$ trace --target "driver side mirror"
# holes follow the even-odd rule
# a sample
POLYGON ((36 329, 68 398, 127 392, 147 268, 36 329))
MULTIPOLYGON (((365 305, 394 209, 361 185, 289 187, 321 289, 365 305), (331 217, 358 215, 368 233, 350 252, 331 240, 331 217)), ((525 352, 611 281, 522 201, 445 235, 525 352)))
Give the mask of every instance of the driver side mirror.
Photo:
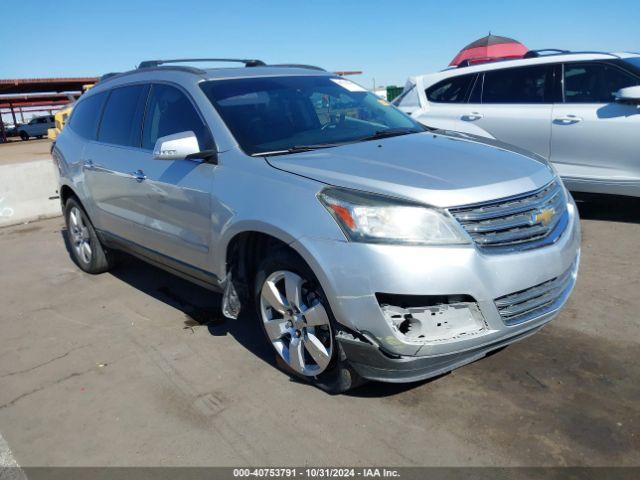
POLYGON ((631 104, 640 105, 640 86, 634 86, 630 87, 624 88, 615 93, 615 98, 617 102, 623 103, 627 103, 631 104))
POLYGON ((201 151, 199 145, 196 135, 191 131, 186 131, 158 138, 153 151, 153 158, 157 160, 201 160, 205 162, 217 164, 217 150, 209 150, 201 151))

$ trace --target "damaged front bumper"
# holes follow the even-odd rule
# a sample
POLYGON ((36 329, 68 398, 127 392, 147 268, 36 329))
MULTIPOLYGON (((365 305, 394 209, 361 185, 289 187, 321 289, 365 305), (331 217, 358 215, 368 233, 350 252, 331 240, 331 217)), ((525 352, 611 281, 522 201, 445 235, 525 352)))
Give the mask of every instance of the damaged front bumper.
POLYGON ((349 362, 359 375, 367 379, 395 383, 413 382, 423 380, 447 373, 455 369, 480 359, 484 357, 491 352, 523 339, 537 332, 542 326, 538 325, 511 337, 505 338, 461 352, 435 357, 403 356, 389 354, 375 345, 347 336, 338 336, 338 340, 349 362))
POLYGON ((403 382, 428 378, 481 358, 489 352, 533 334, 558 313, 567 300, 574 286, 578 271, 581 236, 576 206, 572 203, 569 207, 569 220, 565 231, 556 243, 540 248, 504 254, 487 254, 472 246, 430 247, 343 242, 313 238, 302 238, 292 244, 312 268, 323 287, 336 320, 359 338, 342 335, 337 336, 347 358, 364 378, 403 382))

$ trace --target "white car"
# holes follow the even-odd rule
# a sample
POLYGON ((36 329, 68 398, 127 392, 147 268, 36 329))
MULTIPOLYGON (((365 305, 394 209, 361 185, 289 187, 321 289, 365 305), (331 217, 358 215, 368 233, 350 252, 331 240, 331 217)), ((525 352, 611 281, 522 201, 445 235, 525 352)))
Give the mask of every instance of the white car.
POLYGON ((46 116, 34 117, 26 124, 19 126, 18 133, 22 140, 27 140, 31 137, 41 138, 47 135, 49 128, 53 128, 55 125, 55 121, 53 115, 48 115, 46 116))
POLYGON ((428 126, 496 139, 536 153, 550 161, 572 191, 640 196, 640 150, 637 145, 640 132, 640 53, 575 53, 563 51, 530 51, 524 58, 449 69, 436 73, 409 78, 403 92, 393 103, 406 113, 428 126))

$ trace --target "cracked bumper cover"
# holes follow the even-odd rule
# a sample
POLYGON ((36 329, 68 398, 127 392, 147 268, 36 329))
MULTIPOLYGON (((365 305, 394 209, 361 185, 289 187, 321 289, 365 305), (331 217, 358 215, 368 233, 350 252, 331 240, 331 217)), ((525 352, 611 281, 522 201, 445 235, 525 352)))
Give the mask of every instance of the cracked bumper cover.
POLYGON ((533 334, 558 313, 568 298, 574 285, 579 263, 581 233, 576 205, 571 201, 567 228, 556 243, 540 248, 505 254, 485 254, 472 246, 456 247, 429 247, 357 243, 304 237, 291 244, 312 267, 324 289, 337 322, 369 339, 371 343, 338 338, 348 359, 363 377, 388 381, 406 382, 433 377, 483 357, 489 352, 533 334), (440 338, 407 338, 390 322, 377 297, 377 293, 413 296, 468 296, 474 300, 485 324, 474 332, 440 338), (561 276, 572 271, 572 278, 551 308, 519 323, 506 324, 496 304, 496 300, 527 290, 561 276))
POLYGON ((384 352, 377 346, 357 340, 338 338, 345 355, 356 372, 365 379, 395 383, 413 382, 423 380, 447 373, 455 369, 485 357, 490 352, 506 346, 532 335, 542 328, 540 324, 512 337, 504 338, 489 344, 477 347, 470 350, 434 357, 404 356, 393 356, 384 352))

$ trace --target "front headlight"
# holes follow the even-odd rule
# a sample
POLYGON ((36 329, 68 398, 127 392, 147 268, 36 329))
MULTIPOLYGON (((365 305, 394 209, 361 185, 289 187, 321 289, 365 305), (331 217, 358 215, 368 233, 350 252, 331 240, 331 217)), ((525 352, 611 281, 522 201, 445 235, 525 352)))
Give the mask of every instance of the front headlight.
POLYGON ((392 198, 361 192, 337 188, 328 188, 319 193, 318 198, 336 220, 349 239, 353 241, 372 243, 395 243, 441 245, 446 244, 466 244, 470 242, 455 220, 444 211, 392 198))

